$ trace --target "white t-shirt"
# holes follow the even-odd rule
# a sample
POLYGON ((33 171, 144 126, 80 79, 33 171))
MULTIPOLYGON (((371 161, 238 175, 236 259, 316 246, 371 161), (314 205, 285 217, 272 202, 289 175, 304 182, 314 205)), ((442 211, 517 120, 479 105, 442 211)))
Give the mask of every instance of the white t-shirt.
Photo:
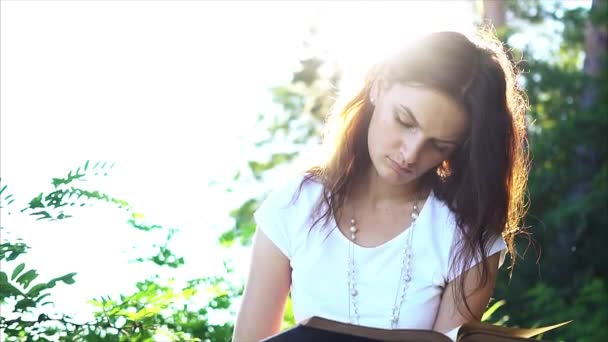
MULTIPOLYGON (((412 241, 411 280, 401 309, 397 328, 431 329, 437 313, 443 288, 458 275, 448 273, 451 261, 450 254, 457 230, 453 213, 431 192, 424 205, 413 229, 407 229, 396 237, 377 247, 368 248, 355 245, 354 256, 358 274, 357 278, 359 325, 390 329, 390 316, 400 278, 403 247, 408 234, 413 234, 412 241)), ((347 259, 350 241, 338 228, 333 216, 326 226, 322 221, 311 230, 312 220, 311 213, 321 194, 322 184, 312 181, 306 182, 296 198, 295 194, 304 178, 301 174, 271 192, 254 215, 257 225, 290 261, 292 272, 291 298, 294 315, 297 322, 312 316, 318 316, 349 323, 349 299, 347 271, 347 259)), ((502 238, 498 238, 490 245, 488 256, 501 251, 501 265, 503 260, 506 246, 502 238)))

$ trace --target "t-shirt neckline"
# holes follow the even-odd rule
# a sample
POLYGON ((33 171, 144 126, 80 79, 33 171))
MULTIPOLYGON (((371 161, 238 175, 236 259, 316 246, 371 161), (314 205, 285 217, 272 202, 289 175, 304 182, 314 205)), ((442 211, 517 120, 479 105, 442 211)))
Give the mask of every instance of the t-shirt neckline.
MULTIPOLYGON (((376 246, 372 246, 368 247, 359 245, 355 241, 353 244, 356 249, 372 251, 384 248, 394 243, 399 240, 407 234, 410 234, 412 229, 411 224, 409 226, 397 235, 390 239, 376 246)), ((434 195, 432 189, 424 202, 424 203, 417 219, 418 222, 424 217, 428 207, 434 195)), ((333 230, 337 231, 339 238, 347 243, 351 243, 351 240, 347 238, 341 230, 340 230, 334 215, 331 215, 333 227, 333 230)))

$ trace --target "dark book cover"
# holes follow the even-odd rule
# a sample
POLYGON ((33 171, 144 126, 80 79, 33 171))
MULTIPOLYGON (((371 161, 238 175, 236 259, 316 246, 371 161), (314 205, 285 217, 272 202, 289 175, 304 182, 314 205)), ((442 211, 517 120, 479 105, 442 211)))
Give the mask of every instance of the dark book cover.
MULTIPOLYGON (((384 329, 359 326, 335 321, 319 317, 313 317, 303 321, 294 327, 263 340, 265 342, 306 342, 310 341, 321 342, 377 342, 382 341, 405 342, 452 342, 451 338, 437 331, 416 329, 384 329)), ((472 322, 463 325, 458 331, 456 342, 501 342, 532 341, 531 337, 570 323, 566 322, 547 327, 527 329, 521 328, 511 328, 476 322, 472 322)))

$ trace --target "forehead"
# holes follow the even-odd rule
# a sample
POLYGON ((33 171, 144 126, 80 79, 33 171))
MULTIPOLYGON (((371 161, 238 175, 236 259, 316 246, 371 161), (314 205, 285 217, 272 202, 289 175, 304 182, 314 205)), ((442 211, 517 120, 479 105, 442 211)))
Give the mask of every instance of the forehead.
POLYGON ((447 95, 435 89, 419 85, 411 85, 396 83, 388 89, 387 97, 394 110, 398 110, 404 107, 409 109, 423 130, 429 135, 435 138, 444 139, 461 139, 464 135, 468 126, 468 116, 463 107, 447 95))

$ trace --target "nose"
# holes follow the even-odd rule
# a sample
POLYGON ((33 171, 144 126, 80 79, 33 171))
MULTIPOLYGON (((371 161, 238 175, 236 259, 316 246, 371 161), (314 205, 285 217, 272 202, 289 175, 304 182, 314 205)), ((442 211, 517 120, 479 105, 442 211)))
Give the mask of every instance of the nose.
POLYGON ((402 143, 400 148, 401 166, 405 167, 409 167, 417 162, 420 156, 421 151, 424 143, 422 138, 418 137, 410 137, 410 139, 407 139, 402 143))

